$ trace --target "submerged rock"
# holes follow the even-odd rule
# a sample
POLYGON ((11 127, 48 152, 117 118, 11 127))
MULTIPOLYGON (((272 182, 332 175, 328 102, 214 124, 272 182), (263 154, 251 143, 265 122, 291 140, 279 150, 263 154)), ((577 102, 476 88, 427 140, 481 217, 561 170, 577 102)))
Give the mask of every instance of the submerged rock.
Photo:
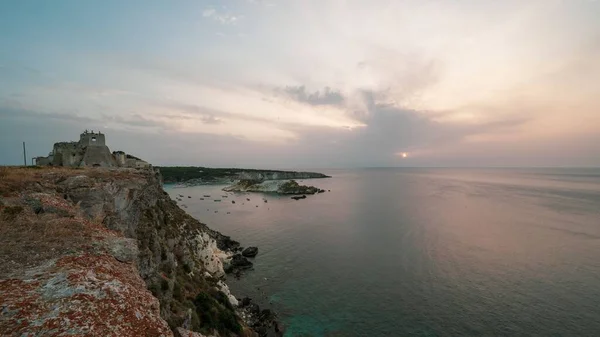
POLYGON ((253 267, 253 263, 251 262, 246 258, 240 254, 235 254, 231 259, 230 264, 231 266, 244 269, 253 267))
POLYGON ((277 320, 277 316, 275 313, 268 309, 261 310, 258 304, 252 302, 250 298, 246 297, 239 301, 239 306, 241 314, 252 328, 260 336, 283 336, 284 330, 277 320))
POLYGON ((248 306, 251 302, 251 298, 247 297, 244 297, 244 298, 237 302, 239 302, 239 307, 243 307, 248 306))
POLYGON ((252 246, 247 248, 242 251, 242 255, 245 257, 255 257, 258 253, 258 248, 252 246))

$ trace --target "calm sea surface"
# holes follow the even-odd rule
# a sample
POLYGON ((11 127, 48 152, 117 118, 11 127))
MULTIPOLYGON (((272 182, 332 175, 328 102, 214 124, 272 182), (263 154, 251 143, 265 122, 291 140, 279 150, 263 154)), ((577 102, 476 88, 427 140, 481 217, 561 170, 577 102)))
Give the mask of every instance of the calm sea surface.
POLYGON ((221 186, 205 186, 167 189, 171 195, 183 194, 186 210, 196 218, 247 246, 254 245, 260 248, 252 270, 238 281, 230 277, 228 281, 237 297, 249 295, 263 307, 276 310, 287 327, 287 336, 600 336, 600 169, 364 169, 359 170, 321 170, 334 178, 302 181, 331 191, 298 201, 272 195, 240 194, 222 198, 221 186), (204 193, 223 201, 199 200, 204 193))

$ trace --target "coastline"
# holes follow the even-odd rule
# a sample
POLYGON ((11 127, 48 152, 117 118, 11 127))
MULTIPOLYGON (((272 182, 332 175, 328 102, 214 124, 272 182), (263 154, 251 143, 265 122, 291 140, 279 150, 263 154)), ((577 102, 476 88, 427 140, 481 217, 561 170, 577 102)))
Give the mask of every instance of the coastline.
POLYGON ((111 336, 126 331, 133 335, 182 335, 188 331, 202 332, 206 335, 233 333, 246 336, 283 335, 281 325, 269 309, 262 310, 248 298, 238 299, 232 295, 226 283, 224 267, 238 251, 239 243, 196 220, 177 205, 163 188, 160 173, 151 169, 102 169, 32 168, 2 168, 2 195, 0 204, 3 233, 13 235, 16 242, 25 242, 27 249, 6 244, 2 252, 5 272, 0 275, 0 295, 4 300, 3 308, 12 319, 0 318, 0 333, 32 333, 48 331, 60 320, 64 321, 57 331, 78 331, 84 334, 111 336), (45 224, 45 231, 61 238, 60 244, 45 251, 39 251, 52 243, 29 232, 18 232, 16 226, 38 224, 45 224), (72 315, 72 303, 80 303, 76 320, 72 315), (107 300, 122 309, 107 311, 107 300), (49 287, 55 290, 49 295, 44 292, 49 287), (29 299, 26 306, 19 300, 24 298, 29 299), (67 223, 74 228, 64 228, 67 223), (57 283, 57 278, 66 280, 57 283))
POLYGON ((281 180, 330 178, 330 176, 316 172, 269 170, 234 168, 226 168, 188 167, 164 167, 156 167, 161 173, 164 184, 176 184, 181 187, 188 187, 202 185, 224 184, 228 185, 240 180, 264 181, 281 180))

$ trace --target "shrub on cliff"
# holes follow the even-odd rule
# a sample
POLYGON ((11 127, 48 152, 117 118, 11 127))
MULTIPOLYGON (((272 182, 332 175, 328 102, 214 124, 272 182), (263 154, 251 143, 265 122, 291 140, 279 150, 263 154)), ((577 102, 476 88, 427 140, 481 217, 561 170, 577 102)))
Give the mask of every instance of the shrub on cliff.
POLYGON ((244 179, 245 180, 240 180, 237 184, 241 189, 249 188, 257 184, 259 184, 262 182, 258 180, 244 179))
POLYGON ((14 220, 17 216, 18 215, 23 212, 24 208, 21 206, 11 206, 4 208, 4 209, 2 213, 3 217, 5 220, 10 221, 14 220))
POLYGON ((287 193, 296 191, 299 187, 299 184, 294 180, 289 180, 281 185, 280 187, 280 191, 283 193, 287 193))
POLYGON ((238 322, 232 307, 228 300, 226 295, 217 291, 218 292, 205 293, 201 293, 197 295, 193 302, 196 309, 196 312, 200 320, 200 330, 210 333, 214 330, 224 333, 228 332, 239 333, 242 331, 242 327, 238 322))

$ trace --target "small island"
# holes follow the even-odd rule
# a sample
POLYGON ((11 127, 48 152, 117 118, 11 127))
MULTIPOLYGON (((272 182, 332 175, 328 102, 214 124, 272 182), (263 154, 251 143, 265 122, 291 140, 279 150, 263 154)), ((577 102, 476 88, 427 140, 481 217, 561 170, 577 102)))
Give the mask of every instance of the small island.
POLYGON ((253 192, 272 193, 292 195, 301 195, 321 193, 326 191, 313 186, 301 185, 294 180, 281 181, 273 180, 262 181, 258 180, 239 180, 238 182, 224 188, 223 191, 230 192, 253 192))

